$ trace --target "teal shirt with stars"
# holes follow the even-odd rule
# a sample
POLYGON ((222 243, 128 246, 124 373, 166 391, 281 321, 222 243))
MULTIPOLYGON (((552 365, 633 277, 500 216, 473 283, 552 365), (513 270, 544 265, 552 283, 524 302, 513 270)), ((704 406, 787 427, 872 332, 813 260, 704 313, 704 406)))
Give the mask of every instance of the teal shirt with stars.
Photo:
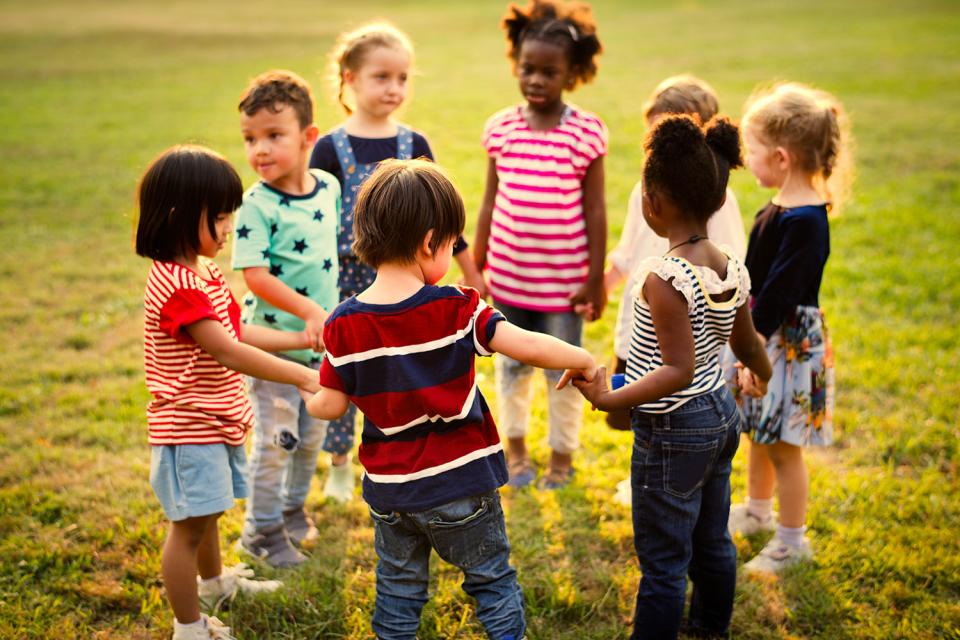
MULTIPOLYGON (((316 302, 327 311, 332 311, 339 302, 337 242, 341 204, 341 190, 338 179, 323 170, 311 169, 310 173, 317 181, 311 193, 297 196, 282 192, 260 181, 246 191, 236 217, 233 248, 232 268, 241 270, 256 267, 265 267, 290 288, 316 302)), ((303 331, 305 324, 303 320, 276 307, 248 292, 243 300, 244 322, 286 331, 303 331)), ((284 354, 306 364, 319 363, 321 355, 309 349, 284 352, 284 354)))

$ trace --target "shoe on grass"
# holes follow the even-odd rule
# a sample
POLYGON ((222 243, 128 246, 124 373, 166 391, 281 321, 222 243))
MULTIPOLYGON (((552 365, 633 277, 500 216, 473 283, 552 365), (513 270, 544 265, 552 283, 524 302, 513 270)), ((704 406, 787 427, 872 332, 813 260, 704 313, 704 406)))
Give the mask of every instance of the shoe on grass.
POLYGON ((614 502, 626 506, 632 506, 632 491, 631 480, 629 477, 617 483, 616 488, 616 492, 613 498, 614 502))
POLYGON ((339 503, 343 504, 347 503, 353 498, 355 482, 354 473, 349 458, 343 465, 330 465, 327 478, 325 482, 323 491, 325 496, 339 503))
POLYGON ((776 513, 774 512, 764 520, 762 520, 750 511, 746 503, 741 503, 732 506, 729 513, 728 522, 728 530, 732 536, 738 532, 745 536, 749 536, 764 532, 771 532, 776 530, 776 513))
POLYGON ((210 611, 216 612, 225 603, 230 600, 239 592, 255 594, 273 592, 282 586, 282 582, 275 580, 254 580, 254 571, 243 563, 228 567, 223 567, 221 575, 211 580, 201 580, 198 575, 198 593, 201 606, 210 611))
POLYGON ((238 640, 230 632, 230 628, 217 618, 205 614, 201 614, 202 625, 176 626, 173 636, 173 640, 238 640))
POLYGON ((573 466, 565 468, 558 468, 550 467, 540 480, 537 486, 541 489, 548 490, 554 490, 562 488, 570 484, 575 474, 573 466))
POLYGON ((509 476, 508 485, 514 488, 519 489, 528 486, 533 483, 536 478, 536 474, 532 462, 529 457, 524 457, 508 462, 508 472, 509 476))
POLYGON ((310 518, 305 509, 301 507, 283 512, 284 527, 295 546, 301 546, 303 542, 307 542, 315 540, 318 536, 319 532, 315 525, 314 521, 310 518))
POLYGON ((803 561, 812 559, 813 553, 808 540, 804 538, 801 545, 797 546, 785 544, 780 538, 775 536, 767 544, 758 555, 744 565, 744 570, 749 573, 766 573, 775 574, 788 567, 803 561))
POLYGON ((256 558, 263 560, 270 566, 276 568, 287 568, 301 564, 307 560, 306 556, 297 549, 292 542, 282 522, 275 525, 260 528, 251 532, 245 529, 241 535, 240 541, 240 548, 247 553, 256 558))

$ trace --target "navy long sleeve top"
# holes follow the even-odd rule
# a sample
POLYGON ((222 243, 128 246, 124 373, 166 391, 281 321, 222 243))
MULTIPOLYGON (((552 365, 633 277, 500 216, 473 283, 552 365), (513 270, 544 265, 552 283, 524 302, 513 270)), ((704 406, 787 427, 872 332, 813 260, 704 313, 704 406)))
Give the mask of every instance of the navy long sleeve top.
POLYGON ((770 203, 758 213, 751 232, 745 261, 752 283, 751 293, 753 297, 752 316, 755 328, 768 339, 795 310, 797 306, 819 306, 819 293, 824 269, 830 250, 829 228, 826 205, 807 205, 787 209, 770 203))

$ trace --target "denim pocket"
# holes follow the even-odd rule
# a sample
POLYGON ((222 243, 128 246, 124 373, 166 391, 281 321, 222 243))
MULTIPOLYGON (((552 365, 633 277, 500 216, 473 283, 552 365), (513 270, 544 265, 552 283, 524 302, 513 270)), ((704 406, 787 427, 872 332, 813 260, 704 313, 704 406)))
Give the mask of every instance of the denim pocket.
POLYGON ((682 498, 687 498, 703 485, 709 471, 714 463, 719 445, 719 441, 709 441, 696 443, 662 442, 664 473, 664 489, 667 493, 682 498))
POLYGON ((427 523, 434 547, 443 560, 463 569, 470 569, 480 564, 489 558, 508 548, 502 510, 496 497, 482 496, 456 501, 438 508, 433 516, 427 523))
POLYGON ((400 519, 400 514, 397 512, 390 512, 386 514, 381 513, 368 506, 368 510, 375 523, 381 523, 387 525, 396 525, 400 519))

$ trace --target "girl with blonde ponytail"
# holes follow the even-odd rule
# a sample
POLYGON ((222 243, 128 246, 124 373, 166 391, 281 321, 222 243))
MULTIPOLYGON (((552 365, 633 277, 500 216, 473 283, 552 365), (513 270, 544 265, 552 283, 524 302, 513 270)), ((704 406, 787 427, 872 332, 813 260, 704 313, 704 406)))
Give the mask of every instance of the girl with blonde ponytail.
POLYGON ((752 320, 765 344, 774 371, 765 397, 749 397, 757 383, 750 368, 728 369, 730 379, 736 377, 745 426, 751 441, 748 465, 748 502, 730 508, 729 531, 748 534, 775 529, 776 535, 757 556, 745 565, 746 571, 773 572, 812 556, 805 525, 809 483, 802 453, 805 446, 823 446, 831 444, 834 395, 833 350, 819 302, 819 292, 830 245, 828 212, 837 212, 848 195, 851 173, 849 132, 843 108, 831 94, 796 83, 786 83, 755 93, 747 105, 741 127, 746 149, 746 163, 761 186, 777 190, 771 201, 758 214, 750 236, 745 263, 751 276, 752 320), (779 493, 779 522, 772 510, 774 488, 779 493))

